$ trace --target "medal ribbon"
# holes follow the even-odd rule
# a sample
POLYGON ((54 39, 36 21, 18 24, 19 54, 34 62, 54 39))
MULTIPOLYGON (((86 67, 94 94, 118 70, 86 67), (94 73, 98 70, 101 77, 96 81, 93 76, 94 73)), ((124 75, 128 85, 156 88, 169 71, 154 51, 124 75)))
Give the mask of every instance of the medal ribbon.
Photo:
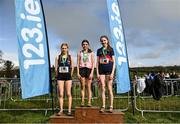
POLYGON ((87 62, 88 58, 88 53, 84 53, 83 51, 83 62, 87 62))
POLYGON ((102 50, 104 58, 106 58, 107 52, 107 51, 104 47, 102 50))
POLYGON ((65 63, 67 59, 67 56, 65 55, 63 55, 61 59, 61 61, 65 67, 65 63))

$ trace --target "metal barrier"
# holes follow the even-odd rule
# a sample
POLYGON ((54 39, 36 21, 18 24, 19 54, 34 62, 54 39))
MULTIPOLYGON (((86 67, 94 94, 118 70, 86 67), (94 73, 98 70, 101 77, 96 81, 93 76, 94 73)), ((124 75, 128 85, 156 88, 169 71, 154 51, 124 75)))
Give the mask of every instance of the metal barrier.
POLYGON ((2 106, 2 104, 3 104, 3 108, 5 108, 5 103, 9 96, 8 90, 9 91, 9 84, 5 80, 2 80, 0 81, 0 106, 2 106), (2 103, 3 102, 3 103, 2 103))
POLYGON ((153 99, 153 97, 147 93, 143 92, 141 93, 137 93, 136 90, 136 85, 133 85, 134 93, 133 91, 134 95, 135 108, 136 110, 141 112, 142 115, 142 117, 144 112, 167 112, 176 113, 180 113, 180 78, 178 79, 166 79, 162 82, 164 82, 163 86, 165 90, 164 89, 163 95, 160 100, 157 100, 153 99))
MULTIPOLYGON (((14 78, 9 79, 5 78, 0 78, 0 111, 25 110, 34 110, 39 111, 37 110, 48 112, 46 111, 52 110, 52 98, 49 94, 41 96, 31 98, 27 99, 21 99, 21 94, 20 79, 14 78)), ((143 92, 139 94, 136 92, 136 88, 135 84, 133 88, 134 92, 134 106, 136 110, 141 112, 143 117, 143 112, 180 112, 180 79, 166 79, 163 86, 165 90, 162 98, 158 101, 153 99, 153 97, 148 94, 143 92)), ((114 109, 117 111, 124 111, 128 110, 131 102, 129 93, 122 94, 118 94, 114 91, 116 91, 116 84, 113 84, 114 102, 114 109)), ((80 88, 80 84, 79 80, 73 80, 72 87, 72 93, 73 103, 72 108, 73 110, 76 106, 80 106, 81 101, 80 88)), ((101 102, 100 92, 98 84, 95 80, 92 83, 92 105, 95 106, 100 106, 101 102)), ((54 96, 53 97, 54 103, 53 105, 55 109, 59 109, 58 96, 57 82, 55 80, 51 83, 53 83, 53 92, 54 96)), ((64 93, 65 97, 64 108, 67 108, 67 99, 65 94, 64 93)), ((108 105, 108 101, 107 99, 107 103, 108 105)))
MULTIPOLYGON (((130 102, 129 99, 129 93, 123 94, 117 94, 115 88, 116 90, 116 86, 117 85, 113 84, 113 87, 114 91, 113 89, 114 99, 114 104, 113 106, 116 111, 124 111, 128 110, 130 102)), ((72 103, 73 105, 72 106, 74 110, 75 106, 80 106, 81 104, 81 96, 80 92, 81 88, 80 89, 80 84, 79 80, 73 80, 71 92, 72 92, 72 97, 73 101, 72 103)), ((92 105, 95 106, 100 106, 101 101, 101 97, 100 92, 101 92, 97 82, 95 81, 93 81, 91 86, 92 92, 92 105)), ((54 82, 55 86, 54 85, 55 103, 55 108, 57 109, 59 108, 58 101, 58 93, 57 84, 58 83, 54 82)), ((66 104, 67 102, 67 98, 65 93, 64 95, 65 105, 68 105, 66 104)), ((106 100, 108 104, 108 97, 106 97, 107 100, 106 100)), ((106 91, 106 96, 108 96, 108 94, 106 91)), ((87 95, 87 90, 85 94, 87 95)), ((87 96, 84 98, 87 99, 87 96)), ((66 107, 67 109, 67 106, 66 107)))
MULTIPOLYGON (((50 96, 51 94, 35 97, 27 99, 21 99, 21 94, 20 79, 16 78, 0 78, 0 111, 22 110, 36 110, 45 111, 46 114, 48 110, 52 110, 52 97, 50 96)), ((115 92, 116 86, 116 84, 113 85, 114 101, 114 109, 118 111, 124 111, 128 110, 130 102, 129 99, 129 93, 123 94, 118 94, 115 92)), ((73 80, 72 87, 72 93, 73 103, 72 108, 73 110, 76 106, 80 106, 81 97, 80 92, 80 84, 79 80, 73 80)), ((100 106, 101 101, 99 87, 96 81, 93 81, 92 84, 92 105, 95 106, 100 106)), ((53 97, 54 103, 53 105, 55 109, 58 109, 59 108, 58 101, 58 94, 57 83, 54 79, 52 83, 53 87, 53 92, 54 96, 53 97)), ((67 99, 65 94, 64 101, 64 108, 67 108, 67 99)), ((107 103, 108 105, 108 101, 107 99, 107 103)))

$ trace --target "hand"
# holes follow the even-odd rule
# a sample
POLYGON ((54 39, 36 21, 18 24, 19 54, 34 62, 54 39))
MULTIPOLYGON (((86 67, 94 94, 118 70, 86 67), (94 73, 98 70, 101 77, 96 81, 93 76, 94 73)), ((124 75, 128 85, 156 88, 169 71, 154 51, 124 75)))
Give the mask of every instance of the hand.
POLYGON ((97 74, 97 81, 100 81, 100 76, 101 75, 97 74))
POLYGON ((111 73, 109 77, 109 80, 113 80, 114 74, 111 73))
POLYGON ((56 79, 58 77, 58 73, 56 71, 55 76, 56 79))
POLYGON ((71 77, 73 77, 73 73, 71 73, 71 77))
POLYGON ((102 84, 100 80, 97 81, 99 87, 100 85, 101 87, 101 83, 102 84))
POLYGON ((89 76, 89 80, 92 80, 93 76, 93 74, 90 74, 89 76))
POLYGON ((97 75, 97 80, 98 86, 101 86, 102 82, 101 84, 100 76, 98 75, 97 75))
POLYGON ((81 78, 80 74, 79 73, 78 76, 77 74, 79 81, 81 78))

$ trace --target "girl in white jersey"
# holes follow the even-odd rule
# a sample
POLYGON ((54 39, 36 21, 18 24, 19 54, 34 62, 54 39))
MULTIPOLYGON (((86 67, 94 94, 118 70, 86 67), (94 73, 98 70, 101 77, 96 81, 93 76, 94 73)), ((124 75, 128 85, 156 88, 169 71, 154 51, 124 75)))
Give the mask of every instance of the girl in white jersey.
POLYGON ((83 40, 81 44, 83 49, 84 50, 82 50, 78 53, 77 60, 77 75, 81 83, 81 106, 83 107, 85 103, 84 101, 85 95, 85 85, 87 85, 88 91, 88 107, 91 107, 91 99, 92 95, 91 88, 91 83, 93 78, 94 66, 94 54, 92 50, 90 49, 89 48, 89 41, 87 40, 83 40))

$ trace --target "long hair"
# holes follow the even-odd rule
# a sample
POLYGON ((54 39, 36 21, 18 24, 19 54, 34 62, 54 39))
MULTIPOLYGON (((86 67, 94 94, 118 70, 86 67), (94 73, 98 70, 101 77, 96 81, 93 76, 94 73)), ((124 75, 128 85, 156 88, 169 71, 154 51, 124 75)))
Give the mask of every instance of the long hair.
MULTIPOLYGON (((61 52, 60 56, 62 56, 62 47, 65 46, 66 46, 68 50, 69 46, 67 43, 62 43, 60 47, 61 48, 61 52)), ((67 55, 69 55, 69 51, 67 51, 67 55)))
POLYGON ((112 51, 112 47, 110 46, 109 39, 106 35, 102 35, 100 38, 100 42, 102 39, 102 38, 106 38, 108 42, 107 45, 108 45, 107 48, 109 51, 112 51))
MULTIPOLYGON (((81 42, 81 46, 83 46, 83 43, 88 43, 86 44, 90 45, 88 40, 84 39, 86 40, 84 40, 81 42)), ((88 53, 91 53, 92 51, 89 47, 88 49, 88 53)))
MULTIPOLYGON (((66 43, 62 43, 60 47, 61 48, 61 52, 59 56, 59 60, 57 61, 61 61, 63 55, 62 54, 62 47, 65 46, 67 47, 68 50, 69 47, 70 46, 66 43)), ((72 63, 71 56, 70 57, 69 52, 67 49, 67 58, 69 62, 70 60, 70 65, 72 63)))

